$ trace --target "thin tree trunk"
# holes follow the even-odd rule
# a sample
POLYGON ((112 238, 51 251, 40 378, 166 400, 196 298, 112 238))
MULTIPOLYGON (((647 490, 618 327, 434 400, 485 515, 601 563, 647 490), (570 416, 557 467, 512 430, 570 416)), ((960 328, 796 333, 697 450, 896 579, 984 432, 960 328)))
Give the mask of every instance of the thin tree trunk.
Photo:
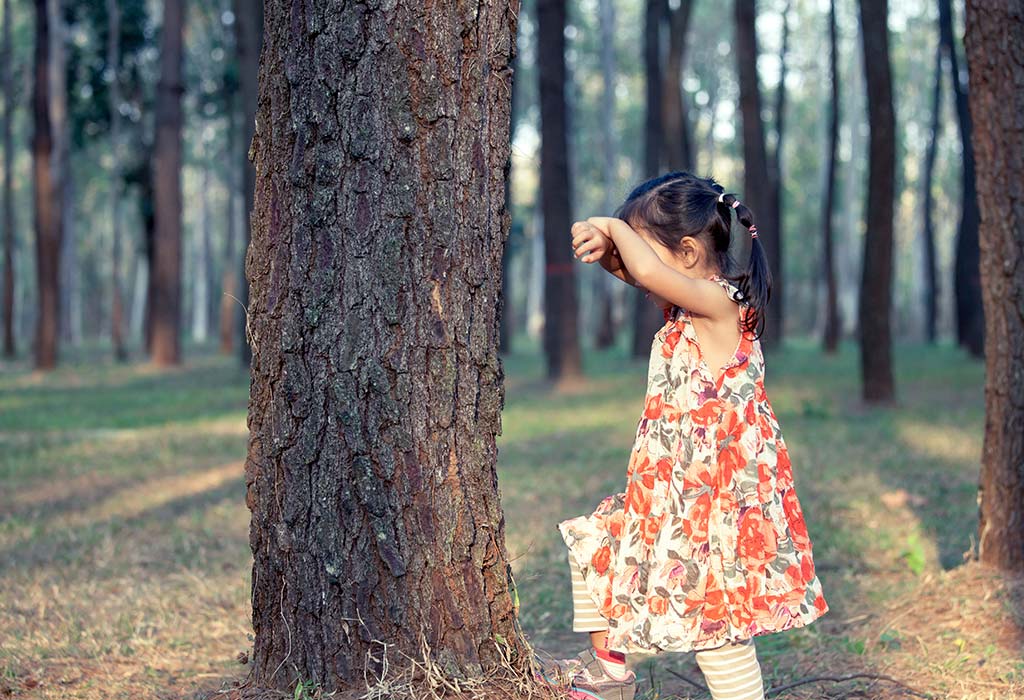
POLYGON ((13 201, 13 148, 12 129, 14 89, 12 76, 13 72, 11 44, 11 0, 3 0, 3 21, 2 46, 0 46, 0 80, 2 84, 4 110, 0 124, 2 131, 3 163, 2 203, 3 209, 3 252, 4 280, 2 305, 3 311, 3 356, 12 360, 17 354, 14 327, 14 293, 15 217, 13 201))
POLYGON ((826 292, 824 335, 823 344, 825 352, 832 354, 837 351, 841 330, 841 324, 838 305, 838 295, 834 255, 834 230, 833 225, 835 201, 836 162, 839 134, 839 117, 840 101, 839 90, 837 24, 836 19, 836 0, 831 0, 829 12, 830 70, 830 85, 829 140, 826 170, 825 193, 822 218, 823 226, 823 264, 825 272, 826 292))
POLYGON ((668 166, 670 170, 692 170, 694 161, 692 131, 690 126, 685 96, 682 89, 682 75, 684 69, 688 30, 695 0, 680 0, 679 5, 672 11, 665 2, 665 7, 668 14, 669 36, 668 50, 664 76, 663 101, 663 129, 668 166))
POLYGON ((934 168, 941 129, 941 107, 942 63, 943 49, 941 39, 936 51, 935 70, 935 77, 932 94, 932 113, 930 133, 925 155, 923 174, 923 194, 922 198, 923 218, 924 277, 923 301, 925 314, 925 335, 928 343, 935 344, 937 336, 937 303, 940 292, 937 274, 937 258, 933 217, 934 199, 932 193, 934 168))
MULTIPOLYGON (((603 170, 602 207, 603 215, 611 215, 615 207, 615 193, 618 188, 617 170, 618 148, 615 132, 615 75, 616 67, 615 44, 616 18, 613 0, 600 0, 598 18, 601 37, 600 52, 602 80, 602 104, 605 115, 601 122, 601 143, 604 166, 603 170)), ((595 297, 598 301, 598 313, 599 323, 595 337, 595 346, 600 349, 606 349, 614 344, 617 332, 614 314, 614 285, 619 282, 602 270, 595 278, 595 297)))
POLYGON ((206 340, 209 328, 210 252, 210 221, 209 190, 210 184, 209 165, 204 163, 202 169, 201 187, 199 207, 199 224, 192 237, 193 243, 194 276, 192 288, 193 296, 192 336, 195 341, 202 342, 206 340))
POLYGON ((959 54, 954 40, 952 24, 952 10, 950 0, 939 0, 940 34, 949 62, 959 130, 962 146, 962 160, 961 217, 957 233, 954 278, 957 339, 972 355, 981 358, 984 354, 984 338, 985 326, 980 279, 978 230, 979 217, 975 179, 976 179, 973 145, 971 138, 972 124, 967 95, 960 69, 959 54))
POLYGON ((984 300, 986 370, 985 375, 986 420, 980 479, 978 553, 981 562, 1007 570, 1024 571, 1024 446, 1024 275, 1020 269, 1024 256, 1024 167, 1019 156, 1024 150, 1024 134, 1019 125, 1024 109, 1024 16, 1020 3, 1007 3, 1003 0, 967 0, 965 46, 970 79, 970 111, 974 119, 973 143, 978 162, 977 199, 980 209, 980 270, 984 300))
POLYGON ((254 154, 257 174, 250 260, 253 351, 246 478, 252 518, 254 651, 249 684, 291 693, 300 679, 327 693, 364 686, 365 677, 396 677, 424 648, 447 674, 490 675, 502 666, 498 645, 508 645, 511 663, 522 672, 530 653, 516 622, 496 472, 496 443, 502 400, 502 364, 498 354, 500 270, 508 219, 504 214, 503 170, 509 158, 510 85, 517 3, 482 2, 471 15, 446 2, 427 9, 412 2, 370 7, 319 0, 307 4, 268 0, 254 154))
POLYGON ((221 288, 222 293, 219 302, 219 350, 221 354, 229 355, 233 353, 236 336, 237 303, 233 297, 237 297, 238 292, 236 283, 238 266, 235 254, 238 224, 238 190, 237 165, 244 157, 239 155, 238 144, 242 141, 238 138, 237 99, 237 91, 227 97, 227 133, 225 155, 225 162, 232 164, 227 168, 224 183, 226 191, 226 215, 225 224, 226 232, 224 249, 221 288))
POLYGON ((870 133, 869 146, 869 171, 863 263, 859 302, 861 363, 864 400, 871 402, 890 401, 894 396, 891 343, 891 324, 893 257, 893 223, 895 159, 895 119, 893 105, 887 21, 888 0, 860 0, 861 36, 864 60, 870 133))
POLYGON ((541 201, 544 214, 545 266, 545 294, 544 347, 547 359, 547 375, 552 380, 567 380, 581 375, 582 368, 578 326, 578 308, 570 230, 572 221, 565 92, 567 77, 564 54, 564 32, 566 16, 566 0, 538 0, 538 63, 545 68, 538 72, 540 80, 541 144, 541 201))
MULTIPOLYGON (((778 227, 777 212, 773 201, 775 187, 771 173, 762 117, 762 102, 757 70, 758 45, 755 27, 757 12, 754 0, 735 0, 735 14, 736 36, 734 47, 736 51, 739 87, 739 105, 743 126, 744 188, 741 198, 753 211, 760 239, 764 245, 773 282, 771 297, 765 315, 766 323, 761 342, 766 349, 777 347, 782 336, 782 279, 780 266, 781 232, 778 227)), ((749 240, 743 240, 741 248, 744 252, 749 250, 749 240)))
POLYGON ((162 366, 176 365, 181 363, 181 261, 182 257, 181 190, 182 64, 182 37, 184 18, 184 0, 165 0, 163 25, 160 40, 161 75, 157 88, 155 141, 154 148, 155 235, 154 266, 151 273, 155 283, 152 310, 152 358, 155 364, 162 366))
POLYGON ((61 235, 59 208, 60 204, 54 184, 51 164, 53 151, 53 143, 50 116, 50 78, 49 74, 50 34, 48 0, 34 0, 36 22, 35 33, 34 66, 33 114, 34 121, 33 150, 34 219, 36 236, 36 253, 38 296, 38 310, 35 335, 34 362, 36 369, 45 370, 53 369, 57 365, 60 309, 59 276, 60 267, 61 235))
POLYGON ((233 0, 235 12, 236 49, 238 54, 239 80, 242 98, 243 132, 245 156, 242 164, 244 201, 245 211, 243 216, 238 297, 241 303, 238 326, 242 341, 239 345, 239 359, 243 367, 250 367, 252 350, 247 338, 247 310, 249 303, 249 279, 247 273, 247 259, 252 226, 251 218, 254 205, 254 186, 256 175, 250 156, 251 143, 255 132, 255 120, 258 97, 258 75, 264 28, 264 2, 260 0, 233 0))
POLYGON ((777 335, 779 339, 784 335, 785 311, 785 295, 784 284, 786 279, 782 268, 785 252, 784 247, 783 188, 784 184, 783 163, 785 130, 787 61, 788 57, 790 34, 789 13, 791 4, 788 0, 782 11, 782 37, 779 55, 780 72, 778 85, 775 92, 774 119, 774 143, 769 160, 770 204, 769 221, 772 230, 777 232, 777 238, 774 245, 775 268, 773 272, 772 299, 775 304, 778 325, 777 335))
MULTIPOLYGON (((646 0, 645 9, 644 44, 644 69, 646 88, 646 110, 644 140, 644 171, 647 178, 658 176, 661 168, 664 138, 662 119, 663 97, 663 78, 660 45, 661 22, 665 0, 646 0)), ((658 307, 648 301, 641 290, 633 290, 634 315, 633 356, 640 358, 649 356, 653 337, 663 324, 663 316, 658 307)))
MULTIPOLYGON (((502 275, 499 335, 499 352, 504 355, 511 351, 511 345, 515 330, 513 321, 514 311, 512 295, 511 272, 513 249, 510 240, 506 240, 502 260, 502 275)), ((517 91, 519 87, 516 78, 519 68, 519 56, 514 56, 512 66, 512 79, 510 111, 510 143, 514 142, 518 120, 517 105, 517 91)), ((512 197, 513 175, 512 159, 510 158, 504 177, 505 181, 505 208, 510 218, 509 230, 512 231, 511 220, 513 212, 513 201, 512 197)))
POLYGON ((124 313, 122 279, 122 239, 120 210, 121 188, 121 117, 120 113, 121 99, 119 74, 120 70, 120 11, 119 0, 106 0, 108 20, 107 65, 112 74, 109 90, 111 157, 110 182, 110 205, 112 228, 112 269, 111 336, 115 360, 124 362, 128 357, 124 337, 124 313))
POLYGON ((49 87, 51 137, 52 141, 51 170, 58 223, 61 233, 61 251, 58 271, 59 289, 59 342, 63 345, 70 345, 72 340, 71 326, 69 317, 71 285, 68 283, 72 275, 69 265, 69 249, 75 245, 73 225, 73 217, 68 215, 72 201, 69 196, 70 164, 70 151, 67 100, 65 22, 61 0, 48 0, 50 52, 49 61, 50 82, 49 87))

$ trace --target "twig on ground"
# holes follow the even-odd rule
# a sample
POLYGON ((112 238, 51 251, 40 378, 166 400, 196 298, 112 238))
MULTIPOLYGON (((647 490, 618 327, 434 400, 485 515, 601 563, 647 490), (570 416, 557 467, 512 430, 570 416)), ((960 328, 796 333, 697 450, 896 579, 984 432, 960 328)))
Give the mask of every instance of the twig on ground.
POLYGON ((801 679, 792 683, 786 685, 774 687, 765 691, 766 697, 798 686, 810 683, 822 681, 827 681, 839 683, 858 678, 866 678, 889 681, 902 688, 907 692, 918 697, 925 698, 930 700, 934 698, 934 695, 916 690, 896 679, 886 675, 866 673, 857 673, 839 677, 820 676, 801 679))

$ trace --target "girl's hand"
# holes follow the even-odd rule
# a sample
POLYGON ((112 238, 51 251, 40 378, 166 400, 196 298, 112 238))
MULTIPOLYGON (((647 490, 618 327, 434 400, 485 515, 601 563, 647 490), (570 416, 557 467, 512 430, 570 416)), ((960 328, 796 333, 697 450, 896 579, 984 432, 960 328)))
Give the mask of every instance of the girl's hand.
POLYGON ((587 221, 578 221, 571 227, 571 235, 573 235, 572 245, 575 251, 575 257, 586 263, 598 262, 607 254, 611 252, 613 247, 610 239, 597 227, 587 221))
POLYGON ((612 217, 604 217, 596 216, 594 217, 589 217, 585 223, 587 223, 597 228, 606 238, 611 239, 611 235, 610 230, 613 222, 620 221, 612 217))

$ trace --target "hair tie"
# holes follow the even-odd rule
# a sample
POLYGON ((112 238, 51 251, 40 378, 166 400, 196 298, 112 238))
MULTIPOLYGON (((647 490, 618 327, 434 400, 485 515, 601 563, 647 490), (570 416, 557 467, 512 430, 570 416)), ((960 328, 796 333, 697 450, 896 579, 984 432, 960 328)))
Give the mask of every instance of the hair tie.
POLYGON ((732 204, 731 206, 733 209, 737 208, 740 204, 740 200, 736 199, 732 204))
POLYGON ((716 200, 720 203, 722 203, 724 202, 725 192, 723 192, 718 196, 718 200, 716 200))
POLYGON ((758 237, 757 229, 755 225, 751 225, 748 230, 749 230, 752 239, 758 237))

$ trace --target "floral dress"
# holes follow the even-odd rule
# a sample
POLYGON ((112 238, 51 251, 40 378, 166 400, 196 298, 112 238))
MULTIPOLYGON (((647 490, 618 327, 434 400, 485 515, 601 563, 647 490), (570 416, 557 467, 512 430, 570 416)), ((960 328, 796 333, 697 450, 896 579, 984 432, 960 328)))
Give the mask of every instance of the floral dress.
MULTIPOLYGON (((676 306, 664 311, 666 322, 652 342, 645 404, 628 464, 626 490, 603 499, 592 514, 561 521, 557 526, 601 614, 609 620, 608 648, 631 654, 697 650, 808 624, 828 611, 812 558, 812 546, 796 491, 787 447, 764 388, 764 360, 759 341, 743 331, 737 349, 715 377, 704 360, 689 312, 676 306)), ((732 295, 739 290, 717 274, 711 278, 732 295)))

